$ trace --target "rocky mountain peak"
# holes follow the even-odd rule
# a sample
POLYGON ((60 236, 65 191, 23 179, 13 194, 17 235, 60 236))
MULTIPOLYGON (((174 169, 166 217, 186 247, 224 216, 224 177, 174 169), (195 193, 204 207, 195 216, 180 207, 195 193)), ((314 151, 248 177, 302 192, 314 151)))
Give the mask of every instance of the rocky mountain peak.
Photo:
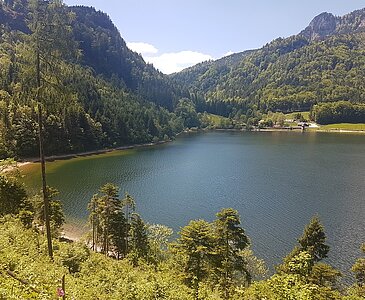
POLYGON ((365 8, 358 10, 354 11, 341 17, 335 16, 333 14, 325 12, 315 17, 310 23, 307 28, 302 31, 300 35, 305 37, 310 41, 320 40, 332 35, 337 34, 349 34, 362 31, 361 32, 365 31, 365 8))
POLYGON ((336 28, 339 20, 339 18, 330 13, 324 12, 317 16, 312 20, 307 28, 301 32, 301 34, 310 40, 315 40, 320 39, 333 34, 336 32, 336 28))

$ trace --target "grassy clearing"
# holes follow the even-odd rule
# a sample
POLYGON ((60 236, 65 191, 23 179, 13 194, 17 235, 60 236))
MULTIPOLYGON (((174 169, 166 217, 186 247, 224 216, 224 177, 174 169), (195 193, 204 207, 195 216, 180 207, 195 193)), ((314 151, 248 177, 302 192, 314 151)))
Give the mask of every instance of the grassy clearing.
POLYGON ((299 113, 302 114, 305 119, 309 120, 309 111, 303 111, 301 112, 296 112, 285 114, 285 119, 294 119, 294 116, 299 113))
POLYGON ((222 123, 222 121, 225 122, 229 121, 229 119, 225 117, 213 114, 211 114, 207 113, 206 115, 209 120, 209 124, 210 123, 216 126, 220 126, 222 123))
POLYGON ((365 131, 365 123, 358 123, 354 124, 350 123, 338 123, 336 124, 323 125, 318 129, 323 130, 343 130, 360 131, 365 131))

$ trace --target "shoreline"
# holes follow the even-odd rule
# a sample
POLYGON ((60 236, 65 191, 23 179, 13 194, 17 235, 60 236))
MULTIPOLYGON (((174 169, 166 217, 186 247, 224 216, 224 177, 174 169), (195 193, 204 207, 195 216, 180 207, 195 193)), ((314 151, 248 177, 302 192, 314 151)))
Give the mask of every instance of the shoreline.
POLYGON ((365 130, 356 130, 340 129, 319 129, 315 130, 318 132, 333 133, 356 133, 365 134, 365 130))
MULTIPOLYGON (((329 129, 311 128, 307 128, 304 130, 297 128, 290 129, 288 128, 260 128, 262 129, 257 128, 247 131, 243 129, 237 129, 231 128, 233 129, 216 128, 218 129, 203 129, 199 131, 203 132, 212 131, 243 132, 301 132, 299 133, 306 132, 313 132, 338 133, 354 133, 365 134, 365 130, 357 130, 337 129, 329 129)), ((198 131, 190 131, 193 132, 200 132, 198 131)))
MULTIPOLYGON (((286 128, 261 128, 263 129, 256 128, 252 130, 248 131, 242 129, 228 128, 216 128, 214 129, 210 129, 186 130, 176 135, 177 137, 183 134, 214 131, 221 131, 248 132, 304 132, 339 133, 350 133, 365 134, 365 130, 331 129, 326 130, 318 128, 310 128, 303 130, 296 128, 292 129, 286 128)), ((93 150, 76 153, 63 154, 47 156, 45 158, 46 162, 53 162, 59 160, 69 160, 74 158, 85 157, 119 151, 144 148, 165 144, 174 141, 172 140, 164 140, 166 141, 150 142, 151 143, 136 144, 112 148, 93 150)), ((16 167, 20 168, 27 165, 34 163, 39 163, 40 159, 37 157, 35 158, 22 158, 16 162, 16 167)), ((10 166, 2 171, 2 173, 11 171, 14 167, 10 166)))
MULTIPOLYGON (((166 140, 168 141, 163 141, 140 144, 136 144, 132 145, 116 147, 117 148, 104 149, 94 150, 76 153, 65 154, 46 156, 45 158, 46 162, 53 162, 59 160, 67 160, 80 157, 85 157, 102 154, 108 153, 116 151, 135 149, 144 148, 165 144, 171 142, 171 140, 166 140)), ((40 161, 39 157, 35 158, 23 158, 17 161, 17 166, 20 167, 33 163, 39 163, 40 161)))
POLYGON ((299 129, 275 128, 256 129, 251 131, 258 132, 307 132, 336 133, 354 133, 365 134, 365 130, 357 130, 337 129, 320 129, 320 127, 318 128, 308 128, 304 130, 299 129))

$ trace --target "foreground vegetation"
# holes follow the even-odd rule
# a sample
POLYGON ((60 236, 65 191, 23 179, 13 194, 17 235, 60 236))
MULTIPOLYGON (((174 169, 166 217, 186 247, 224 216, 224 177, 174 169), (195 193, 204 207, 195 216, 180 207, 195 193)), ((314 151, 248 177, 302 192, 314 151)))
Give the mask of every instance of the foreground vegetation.
MULTIPOLYGON (((164 258, 157 264, 141 259, 137 261, 129 257, 117 260, 92 251, 83 243, 67 243, 54 240, 54 261, 49 260, 45 236, 33 229, 25 228, 19 220, 8 216, 0 219, 0 280, 0 299, 56 299, 65 292, 68 299, 213 299, 299 299, 363 299, 364 293, 363 283, 364 267, 364 259, 360 259, 354 267, 360 282, 349 289, 347 296, 342 295, 336 288, 336 279, 338 272, 324 264, 314 262, 310 248, 301 252, 286 261, 286 269, 278 272, 269 278, 259 281, 253 280, 250 285, 242 278, 235 277, 234 283, 229 281, 229 293, 223 292, 224 277, 214 278, 216 273, 210 274, 208 252, 204 243, 207 239, 199 239, 192 234, 199 228, 200 236, 208 234, 201 228, 207 226, 206 221, 194 221, 182 229, 181 238, 167 250, 163 250, 164 258), (200 267, 204 271, 202 277, 191 277, 200 267), (62 288, 62 276, 66 274, 64 290, 62 288), (188 244, 185 240, 188 234, 192 237, 188 244), (190 280, 199 278, 199 282, 192 284, 190 280), (196 248, 188 248, 194 243, 199 243, 196 248), (178 246, 187 250, 173 250, 178 246), (218 280, 219 284, 215 284, 213 280, 218 280)), ((250 252, 244 254, 245 260, 252 265, 257 264, 250 252)), ((150 235, 151 246, 154 241, 150 235)))

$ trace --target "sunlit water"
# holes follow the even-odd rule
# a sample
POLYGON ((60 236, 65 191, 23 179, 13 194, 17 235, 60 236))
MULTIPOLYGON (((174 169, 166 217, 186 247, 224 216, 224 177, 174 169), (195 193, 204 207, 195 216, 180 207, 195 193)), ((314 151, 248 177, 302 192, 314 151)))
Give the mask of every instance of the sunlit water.
MULTIPOLYGON (((233 207, 239 211, 243 225, 251 239, 255 254, 265 260, 270 267, 279 263, 281 258, 290 251, 313 215, 318 214, 326 228, 328 243, 331 247, 329 262, 346 273, 360 254, 359 245, 365 241, 365 136, 346 134, 274 132, 243 133, 237 132, 212 132, 203 134, 194 134, 182 137, 169 144, 141 149, 114 152, 109 154, 71 160, 48 163, 48 183, 59 190, 69 222, 84 223, 87 217, 87 203, 100 186, 110 181, 120 186, 122 195, 126 190, 135 197, 138 210, 147 222, 167 225, 177 231, 192 219, 213 220, 217 211, 224 207, 233 207)), ((26 167, 27 176, 24 181, 33 189, 39 186, 39 169, 36 164, 26 167)))

